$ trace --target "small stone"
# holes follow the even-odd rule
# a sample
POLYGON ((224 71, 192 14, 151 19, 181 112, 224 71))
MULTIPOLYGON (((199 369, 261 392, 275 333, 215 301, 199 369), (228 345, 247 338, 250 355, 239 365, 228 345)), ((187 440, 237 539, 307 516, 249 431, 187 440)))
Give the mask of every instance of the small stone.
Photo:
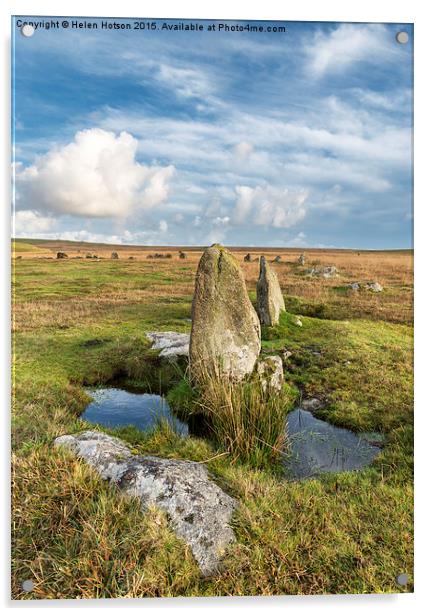
POLYGON ((381 284, 375 281, 373 282, 369 282, 365 283, 365 289, 378 293, 383 291, 383 288, 381 284))
POLYGON ((80 434, 60 436, 54 441, 55 447, 65 447, 94 468, 102 478, 114 484, 125 494, 139 499, 144 512, 150 505, 154 505, 166 512, 175 533, 189 545, 203 576, 214 575, 220 569, 221 559, 229 544, 235 540, 235 536, 229 524, 237 502, 223 491, 219 486, 209 479, 206 467, 202 464, 186 460, 167 459, 151 456, 134 456, 125 442, 97 431, 87 431, 80 434))
POLYGON ((315 267, 309 270, 308 274, 311 276, 318 277, 327 278, 325 279, 336 277, 338 274, 338 269, 333 265, 329 266, 315 267))
POLYGON ((296 319, 295 317, 294 324, 297 326, 302 327, 303 324, 302 323, 301 319, 297 317, 296 319))
POLYGON ((356 291, 360 290, 360 283, 356 282, 352 282, 354 283, 349 283, 347 286, 353 290, 356 291))
POLYGON ((317 410, 323 407, 323 403, 317 398, 310 398, 302 401, 301 406, 304 410, 312 412, 317 410))
POLYGON ((293 352, 289 350, 286 350, 282 352, 282 357, 283 361, 287 361, 293 354, 293 352))
POLYGON ((284 376, 282 359, 278 356, 269 356, 264 359, 257 362, 257 371, 264 393, 271 392, 280 392, 284 382, 284 376))
POLYGON ((167 332, 151 332, 147 333, 147 337, 152 343, 152 349, 160 350, 159 356, 174 359, 180 356, 189 356, 189 351, 190 335, 188 334, 169 331, 167 332))
POLYGON ((276 273, 272 269, 268 264, 264 256, 260 257, 260 273, 257 285, 257 309, 261 324, 271 326, 279 324, 280 311, 285 311, 285 304, 276 273))

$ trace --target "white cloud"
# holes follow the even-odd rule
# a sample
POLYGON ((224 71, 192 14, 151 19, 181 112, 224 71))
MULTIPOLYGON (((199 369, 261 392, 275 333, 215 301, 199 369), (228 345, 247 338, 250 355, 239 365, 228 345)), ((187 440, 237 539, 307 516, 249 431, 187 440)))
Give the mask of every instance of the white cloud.
POLYGON ((239 143, 234 147, 234 153, 235 157, 241 160, 247 159, 251 153, 252 153, 254 148, 252 144, 246 141, 243 141, 239 143))
POLYGON ((387 29, 382 24, 342 24, 330 33, 321 31, 317 32, 311 46, 306 48, 308 59, 308 69, 315 77, 320 77, 327 73, 343 72, 356 62, 365 61, 377 62, 377 56, 382 57, 384 62, 389 61, 395 52, 396 46, 387 29))
POLYGON ((35 232, 37 233, 49 231, 53 227, 56 222, 54 218, 43 216, 39 212, 32 210, 21 210, 15 212, 13 222, 14 232, 14 236, 19 237, 33 236, 35 232))
POLYGON ((295 191, 267 186, 258 186, 254 188, 246 186, 236 186, 237 200, 235 206, 233 219, 236 224, 251 223, 258 226, 269 226, 277 228, 289 228, 304 218, 306 214, 306 208, 304 207, 308 197, 308 191, 303 189, 295 191))
POLYGON ((165 220, 161 220, 159 224, 159 231, 162 231, 160 232, 165 233, 168 229, 168 225, 166 221, 165 220))
POLYGON ((18 166, 16 174, 17 196, 17 207, 27 208, 29 204, 37 210, 89 217, 126 217, 138 209, 149 209, 163 202, 168 196, 168 183, 175 170, 173 166, 160 167, 143 165, 136 161, 138 142, 131 134, 122 131, 119 135, 97 128, 77 131, 74 141, 64 146, 55 147, 36 159, 34 165, 22 169, 18 166))

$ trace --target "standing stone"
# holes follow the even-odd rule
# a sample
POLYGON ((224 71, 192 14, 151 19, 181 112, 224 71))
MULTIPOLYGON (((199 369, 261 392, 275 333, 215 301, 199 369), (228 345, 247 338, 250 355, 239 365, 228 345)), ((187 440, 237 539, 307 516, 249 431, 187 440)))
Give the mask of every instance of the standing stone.
POLYGON ((260 273, 257 285, 257 306, 259 318, 262 325, 277 325, 279 322, 280 311, 285 311, 285 304, 276 273, 272 269, 268 264, 264 256, 260 257, 260 273))
POLYGON ((222 246, 215 244, 205 250, 200 260, 196 275, 195 290, 192 308, 192 326, 190 346, 190 366, 192 378, 199 380, 207 376, 226 376, 239 381, 252 372, 261 349, 259 320, 249 298, 243 274, 235 258, 222 246))
POLYGON ((111 255, 111 259, 119 259, 118 253, 116 252, 112 252, 111 255))
POLYGON ((179 251, 179 258, 182 259, 186 259, 187 257, 186 253, 182 251, 179 251))
POLYGON ((303 253, 299 256, 298 261, 298 263, 302 266, 304 266, 306 261, 306 257, 304 253, 303 253))
POLYGON ((274 263, 281 263, 282 261, 282 259, 280 255, 277 255, 273 260, 274 263))
POLYGON ((248 253, 244 258, 244 262, 250 262, 252 261, 252 257, 250 253, 248 253))

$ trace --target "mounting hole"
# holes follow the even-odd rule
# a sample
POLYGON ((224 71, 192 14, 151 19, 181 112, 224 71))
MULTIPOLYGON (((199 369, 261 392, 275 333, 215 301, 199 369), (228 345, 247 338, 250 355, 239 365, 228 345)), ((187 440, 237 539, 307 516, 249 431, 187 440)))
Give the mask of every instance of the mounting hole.
POLYGON ((23 36, 28 37, 34 36, 33 35, 35 31, 34 27, 30 24, 24 24, 21 28, 21 32, 23 36))
POLYGON ((409 40, 409 36, 407 32, 405 31, 401 31, 396 34, 396 41, 401 44, 405 44, 408 43, 409 40))
POLYGON ((22 582, 22 589, 26 592, 31 592, 34 588, 34 582, 31 580, 26 580, 22 582))
POLYGON ((408 576, 406 573, 402 573, 398 575, 396 579, 398 585, 401 586, 406 586, 408 583, 408 576))

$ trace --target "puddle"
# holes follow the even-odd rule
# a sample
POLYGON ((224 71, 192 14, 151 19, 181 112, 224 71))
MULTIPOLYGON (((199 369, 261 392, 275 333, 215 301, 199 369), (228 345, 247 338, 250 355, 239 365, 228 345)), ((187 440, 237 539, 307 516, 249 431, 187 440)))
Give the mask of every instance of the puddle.
POLYGON ((145 393, 130 392, 120 388, 110 387, 108 388, 85 388, 85 391, 94 399, 80 417, 91 423, 99 424, 111 428, 132 425, 142 430, 148 430, 156 426, 161 419, 167 420, 180 435, 188 435, 188 426, 173 415, 167 402, 162 396, 145 393))
POLYGON ((300 409, 296 409, 288 414, 287 427, 290 442, 291 456, 286 462, 286 474, 292 479, 303 479, 327 472, 337 472, 361 469, 370 464, 381 451, 379 447, 370 443, 368 439, 358 435, 349 430, 337 427, 315 417, 311 412, 300 409))

